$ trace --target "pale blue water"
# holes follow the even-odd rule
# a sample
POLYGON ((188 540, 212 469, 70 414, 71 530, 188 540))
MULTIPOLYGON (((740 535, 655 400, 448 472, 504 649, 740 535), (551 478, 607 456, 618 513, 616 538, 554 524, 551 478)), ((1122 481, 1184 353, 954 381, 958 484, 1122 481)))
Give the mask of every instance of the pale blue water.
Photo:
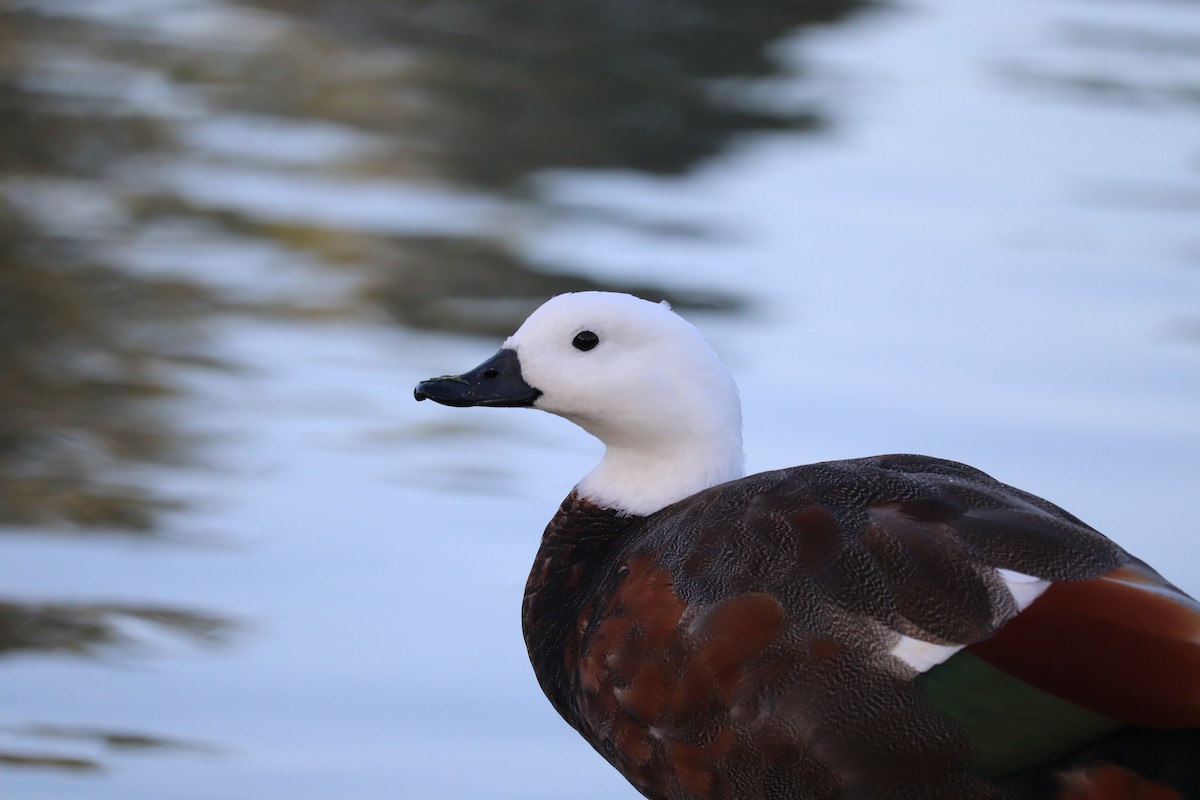
MULTIPOLYGON (((556 205, 595 213, 536 213, 496 196, 359 175, 275 172, 246 128, 215 122, 205 105, 162 84, 154 95, 165 109, 198 102, 178 118, 196 149, 172 163, 130 163, 125 180, 155 182, 208 207, 271 222, 293 220, 384 232, 505 230, 514 248, 548 265, 606 280, 649 276, 665 284, 727 290, 749 301, 748 314, 691 313, 740 378, 751 470, 810 461, 908 450, 959 459, 1060 504, 1113 537, 1193 594, 1200 592, 1194 511, 1200 476, 1200 140, 1196 105, 1181 89, 1200 86, 1200 13, 1187 3, 1065 2, 989 6, 928 0, 787 39, 774 53, 806 77, 756 87, 768 104, 820 96, 838 120, 826 134, 755 133, 678 179, 621 171, 544 173, 536 185, 556 205), (680 224, 710 232, 698 239, 662 232, 680 224)), ((209 351, 242 367, 233 373, 180 369, 184 414, 194 428, 214 434, 202 466, 140 470, 134 477, 192 501, 167 519, 166 534, 184 544, 15 532, 1 540, 4 595, 19 600, 143 603, 212 611, 240 623, 227 644, 205 648, 130 619, 135 647, 105 650, 95 658, 20 653, 0 660, 0 750, 97 759, 101 772, 0 767, 0 796, 26 799, 227 800, 285 798, 607 799, 637 796, 548 707, 531 676, 519 634, 519 596, 542 526, 600 447, 565 422, 532 412, 416 406, 410 392, 418 379, 471 367, 493 352, 500 340, 415 332, 363 314, 334 320, 219 317, 205 324, 209 351), (150 733, 196 746, 142 751, 30 735, 28 724, 150 733)), ((188 274, 245 297, 321 305, 356 288, 356 280, 262 245, 167 228, 110 244, 131 270, 188 274)), ((324 129, 286 139, 288 169, 372 147, 368 134, 324 129)), ((214 35, 241 21, 237 7, 179 2, 182 36, 214 35)))

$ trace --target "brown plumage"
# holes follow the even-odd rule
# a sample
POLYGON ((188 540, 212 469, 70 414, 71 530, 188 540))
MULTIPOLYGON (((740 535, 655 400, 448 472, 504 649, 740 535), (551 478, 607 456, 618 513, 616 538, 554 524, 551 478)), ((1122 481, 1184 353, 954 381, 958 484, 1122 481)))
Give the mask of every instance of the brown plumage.
MULTIPOLYGON (((973 645, 982 658, 1049 692, 1134 725, 1200 725, 1199 615, 1193 602, 1106 538, 1053 505, 957 463, 916 456, 893 456, 812 465, 767 473, 719 486, 644 518, 623 517, 571 495, 547 528, 526 592, 523 618, 529 652, 540 683, 559 713, 647 797, 724 799, 1050 797, 1099 797, 1124 770, 1070 774, 1070 764, 1038 765, 994 780, 981 777, 973 765, 973 744, 951 719, 928 706, 910 669, 886 652, 896 632, 938 643, 973 645), (995 572, 1000 566, 1057 582, 1020 615, 995 572)), ((1152 779, 1136 779, 1158 792, 1152 779)))

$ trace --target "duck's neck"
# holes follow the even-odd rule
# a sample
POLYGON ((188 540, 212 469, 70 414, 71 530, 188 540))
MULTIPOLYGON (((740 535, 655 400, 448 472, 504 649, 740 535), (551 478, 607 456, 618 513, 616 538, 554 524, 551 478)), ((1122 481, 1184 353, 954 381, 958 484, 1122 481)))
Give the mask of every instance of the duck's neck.
POLYGON ((648 441, 607 444, 603 460, 576 486, 580 496, 603 508, 613 509, 622 514, 646 516, 709 487, 744 476, 744 459, 739 429, 719 434, 693 437, 670 445, 648 441))

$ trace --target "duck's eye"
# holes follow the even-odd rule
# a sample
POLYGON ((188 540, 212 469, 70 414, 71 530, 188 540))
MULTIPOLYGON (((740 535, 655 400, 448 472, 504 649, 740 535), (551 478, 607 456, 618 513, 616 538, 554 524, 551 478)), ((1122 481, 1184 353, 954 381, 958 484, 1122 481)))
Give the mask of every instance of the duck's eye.
POLYGON ((585 330, 577 334, 572 341, 572 345, 577 349, 581 351, 588 351, 594 348, 599 342, 599 337, 594 332, 585 330))

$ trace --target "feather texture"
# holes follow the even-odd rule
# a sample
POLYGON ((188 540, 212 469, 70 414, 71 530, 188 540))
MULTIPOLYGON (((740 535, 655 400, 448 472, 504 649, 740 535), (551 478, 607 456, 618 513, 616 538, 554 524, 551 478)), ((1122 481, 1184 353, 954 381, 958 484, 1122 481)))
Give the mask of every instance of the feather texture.
MULTIPOLYGON (((722 484, 647 517, 621 516, 572 495, 548 528, 526 594, 524 621, 529 652, 541 684, 563 716, 647 797, 660 799, 751 800, 758 798, 1049 798, 1062 757, 1128 724, 1192 725, 1199 672, 1194 668, 1197 604, 1103 536, 1055 506, 960 464, 918 456, 890 456, 797 467, 722 484), (905 638, 959 651, 923 672, 894 651, 905 638), (1025 604, 1010 587, 1013 583, 1046 582, 1049 587, 1025 604)), ((1072 775, 1076 793, 1111 784, 1113 777, 1072 775)))

